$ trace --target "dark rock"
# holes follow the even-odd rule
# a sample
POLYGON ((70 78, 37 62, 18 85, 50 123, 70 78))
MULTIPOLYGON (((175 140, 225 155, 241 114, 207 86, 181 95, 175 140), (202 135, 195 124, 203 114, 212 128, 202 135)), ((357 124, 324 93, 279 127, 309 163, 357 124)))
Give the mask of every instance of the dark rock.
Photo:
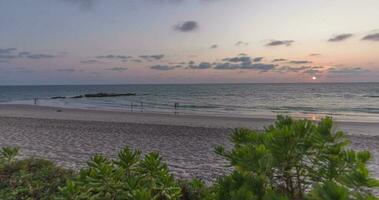
POLYGON ((83 96, 89 98, 100 97, 113 97, 128 96, 134 96, 137 94, 133 93, 98 93, 94 94, 86 94, 83 96))
POLYGON ((83 98, 85 96, 81 95, 78 95, 80 96, 74 96, 70 98, 83 98))
POLYGON ((54 97, 49 98, 51 99, 65 99, 67 97, 61 96, 56 96, 54 97))

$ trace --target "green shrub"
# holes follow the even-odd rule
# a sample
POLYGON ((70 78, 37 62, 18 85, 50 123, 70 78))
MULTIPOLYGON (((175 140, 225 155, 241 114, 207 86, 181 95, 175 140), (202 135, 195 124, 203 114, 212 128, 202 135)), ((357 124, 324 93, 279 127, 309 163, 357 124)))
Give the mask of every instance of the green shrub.
POLYGON ((23 160, 13 160, 19 149, 6 147, 1 149, 0 154, 1 154, 0 161, 0 199, 5 200, 42 199, 53 199, 59 190, 59 187, 64 185, 67 180, 72 177, 72 171, 63 169, 55 166, 52 162, 44 160, 31 158, 23 160))
POLYGON ((222 147, 216 148, 216 152, 230 161, 235 170, 231 175, 221 178, 216 185, 216 199, 225 200, 233 199, 248 200, 264 200, 275 199, 279 200, 328 199, 332 200, 377 199, 369 190, 379 186, 379 182, 370 177, 366 165, 372 156, 366 151, 355 151, 347 148, 348 142, 343 132, 333 133, 332 128, 333 122, 331 118, 322 119, 320 123, 316 124, 308 120, 294 120, 289 117, 279 116, 274 125, 267 127, 263 133, 246 129, 236 129, 231 138, 235 148, 228 152, 222 147))
POLYGON ((194 179, 189 181, 187 180, 180 180, 179 182, 181 189, 182 194, 181 199, 182 200, 209 200, 214 199, 213 191, 211 190, 214 188, 206 186, 203 182, 197 179, 194 179))
POLYGON ((307 120, 293 120, 292 118, 279 116, 274 125, 268 127, 262 132, 245 129, 236 129, 231 137, 234 147, 230 152, 221 147, 216 148, 216 153, 226 158, 234 168, 232 174, 220 178, 214 185, 209 187, 199 180, 185 181, 177 181, 169 172, 167 166, 157 153, 149 153, 142 157, 141 152, 125 148, 119 152, 117 159, 112 160, 100 155, 93 156, 86 167, 76 174, 69 170, 65 170, 56 166, 52 162, 39 159, 33 159, 15 160, 19 149, 6 147, 0 150, 0 199, 9 200, 39 199, 84 200, 195 200, 375 200, 379 199, 372 194, 372 189, 379 188, 379 182, 371 177, 365 164, 372 158, 368 151, 355 151, 348 148, 348 141, 342 132, 332 132, 333 120, 327 117, 317 124, 307 120))
POLYGON ((181 195, 180 188, 173 176, 169 174, 167 165, 163 163, 160 156, 156 153, 150 153, 142 158, 140 151, 133 151, 128 148, 124 148, 119 154, 117 160, 110 160, 100 155, 94 156, 88 163, 88 167, 81 170, 78 176, 74 179, 67 182, 66 186, 61 189, 61 194, 59 199, 88 199, 111 200, 115 199, 132 200, 152 200, 150 199, 164 200, 179 199, 181 195))

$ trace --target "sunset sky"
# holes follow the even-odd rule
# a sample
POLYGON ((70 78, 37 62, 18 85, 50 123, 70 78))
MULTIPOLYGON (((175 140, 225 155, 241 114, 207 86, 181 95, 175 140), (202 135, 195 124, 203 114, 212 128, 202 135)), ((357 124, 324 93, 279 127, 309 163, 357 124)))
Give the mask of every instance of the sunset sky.
POLYGON ((152 83, 244 83, 267 82, 353 82, 379 81, 379 0, 373 0, 200 0, 0 0, 0 85, 71 84, 129 84, 152 83))

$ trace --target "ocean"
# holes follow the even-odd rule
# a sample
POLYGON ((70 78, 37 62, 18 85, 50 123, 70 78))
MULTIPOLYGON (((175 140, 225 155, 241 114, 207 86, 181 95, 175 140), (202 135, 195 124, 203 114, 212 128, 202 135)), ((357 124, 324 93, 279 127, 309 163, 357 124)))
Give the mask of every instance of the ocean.
POLYGON ((379 83, 294 83, 292 84, 187 84, 165 85, 79 85, 45 86, 0 86, 0 103, 5 104, 34 104, 34 98, 38 98, 37 105, 71 108, 114 110, 140 112, 150 112, 173 113, 228 116, 245 117, 274 117, 279 114, 290 115, 296 117, 304 117, 316 120, 325 116, 331 116, 337 120, 344 121, 379 122, 379 83), (86 94, 99 93, 99 92, 112 93, 136 93, 135 96, 110 97, 98 98, 84 98, 74 99, 69 97, 86 94), (49 99, 56 96, 68 97, 64 99, 49 99), (175 103, 178 104, 175 110, 175 103))

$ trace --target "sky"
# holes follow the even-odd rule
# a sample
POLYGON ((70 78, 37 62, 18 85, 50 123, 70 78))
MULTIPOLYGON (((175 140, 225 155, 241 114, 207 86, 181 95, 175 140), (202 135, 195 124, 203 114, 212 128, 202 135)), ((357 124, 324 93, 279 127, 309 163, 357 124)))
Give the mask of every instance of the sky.
POLYGON ((113 84, 236 83, 333 82, 379 82, 379 0, 373 0, 181 0, 0 0, 0 85, 113 84))

